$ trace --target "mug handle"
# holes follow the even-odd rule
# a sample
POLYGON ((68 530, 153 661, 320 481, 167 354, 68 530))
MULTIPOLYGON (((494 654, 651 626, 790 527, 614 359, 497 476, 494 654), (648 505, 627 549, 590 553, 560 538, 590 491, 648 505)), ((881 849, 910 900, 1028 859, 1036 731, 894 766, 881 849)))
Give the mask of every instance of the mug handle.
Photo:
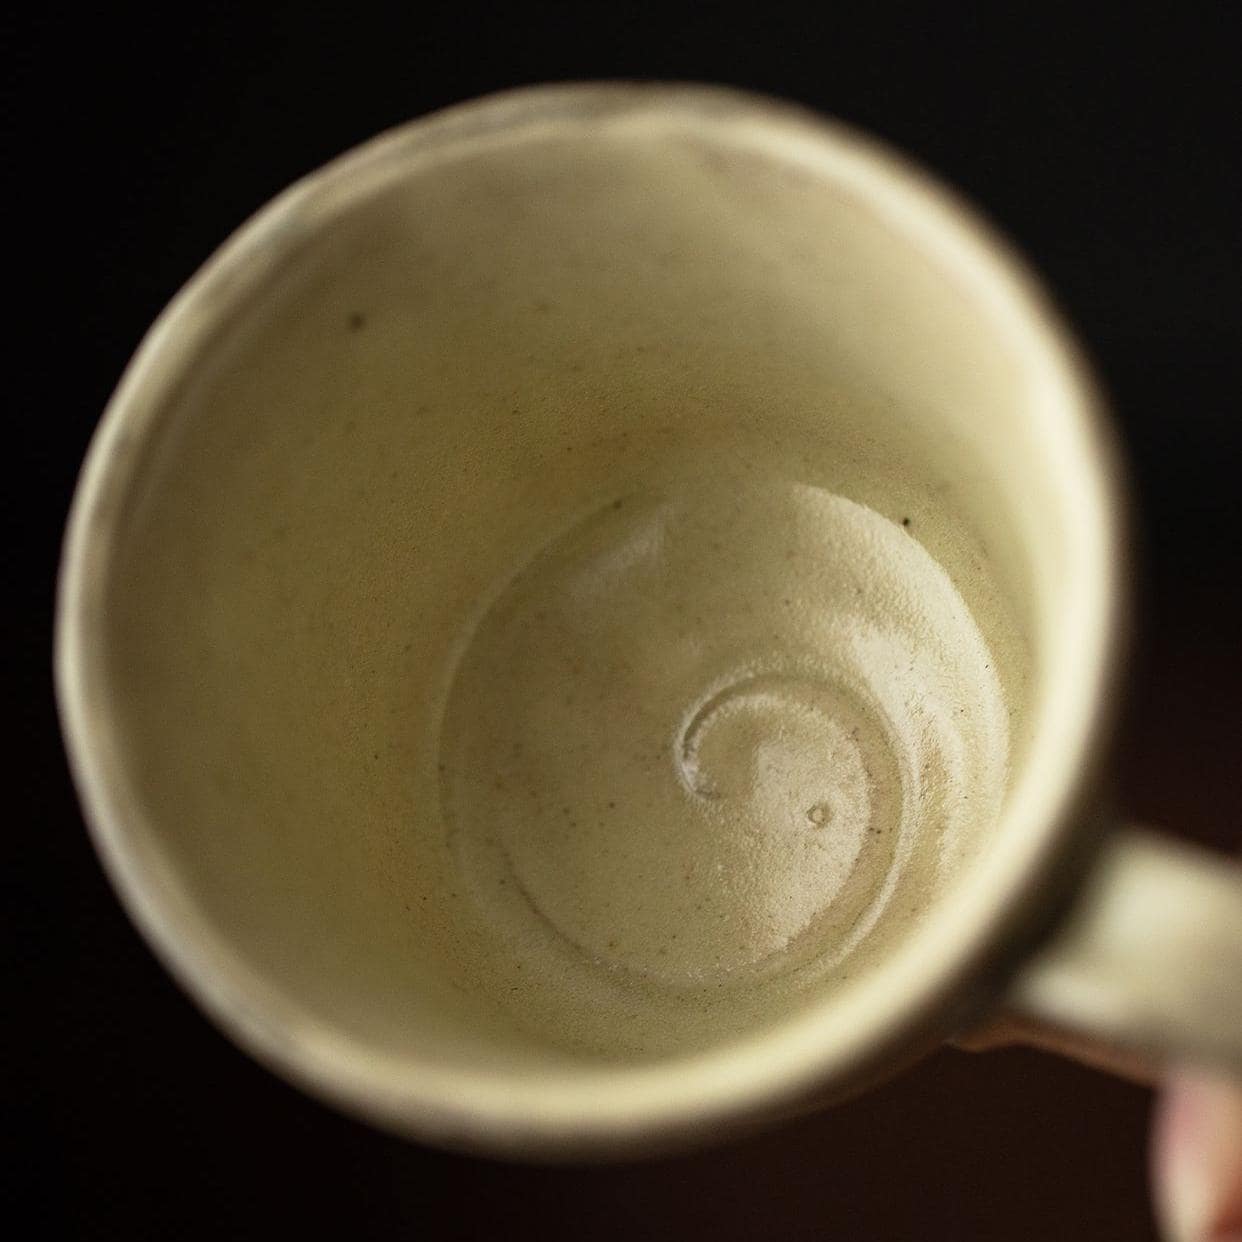
POLYGON ((1014 1042, 1031 1043, 1140 1080, 1153 1080, 1166 1060, 1197 1063, 1242 1076, 1242 867, 1211 853, 1141 829, 1125 829, 1113 835, 1105 844, 1064 919, 1020 970, 1005 999, 1006 1016, 956 1041, 960 1046, 978 1049, 1014 1042))

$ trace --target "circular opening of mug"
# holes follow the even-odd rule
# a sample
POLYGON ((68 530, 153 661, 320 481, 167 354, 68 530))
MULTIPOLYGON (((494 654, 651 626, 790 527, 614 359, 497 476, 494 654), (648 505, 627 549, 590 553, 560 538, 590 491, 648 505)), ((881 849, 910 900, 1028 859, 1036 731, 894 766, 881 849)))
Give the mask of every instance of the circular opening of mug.
POLYGON ((1087 383, 1050 310, 1000 245, 940 190, 865 139, 776 104, 704 88, 598 86, 523 91, 451 111, 379 139, 295 187, 246 226, 198 275, 148 337, 109 409, 83 475, 65 555, 58 642, 59 694, 74 766, 105 861, 136 919, 177 974, 227 1028, 282 1072, 358 1110, 427 1138, 513 1149, 603 1146, 735 1117, 868 1072, 914 1039, 942 1036, 961 983, 1028 910, 1057 855, 1097 737, 1116 591, 1115 500, 1087 383))

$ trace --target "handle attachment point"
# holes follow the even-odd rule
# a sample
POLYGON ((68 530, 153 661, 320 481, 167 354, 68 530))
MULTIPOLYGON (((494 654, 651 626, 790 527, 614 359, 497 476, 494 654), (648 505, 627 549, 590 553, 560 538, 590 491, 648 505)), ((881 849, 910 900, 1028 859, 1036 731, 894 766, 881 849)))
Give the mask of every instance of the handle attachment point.
POLYGON ((1065 921, 1018 975, 1008 1002, 1017 1015, 1067 1031, 1078 1031, 1121 1049, 1210 1065, 1242 1076, 1242 869, 1229 860, 1141 829, 1119 831, 1104 847, 1065 921))

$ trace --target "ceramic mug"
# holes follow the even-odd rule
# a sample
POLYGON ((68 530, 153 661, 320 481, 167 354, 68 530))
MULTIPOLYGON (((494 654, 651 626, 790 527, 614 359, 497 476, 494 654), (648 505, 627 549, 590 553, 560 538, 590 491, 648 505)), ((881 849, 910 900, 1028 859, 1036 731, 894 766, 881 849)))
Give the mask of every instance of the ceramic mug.
MULTIPOLYGON (((91 445, 73 506, 61 569, 55 675, 71 764, 99 853, 126 907, 165 965, 226 1032, 273 1070, 344 1109, 423 1140, 522 1157, 605 1155, 702 1138, 845 1094, 1003 1012, 1141 1053, 1242 1068, 1242 882, 1235 867, 1168 840, 1113 824, 1100 776, 1116 705, 1129 612, 1123 489, 1107 413, 1077 346, 1035 279, 1001 239, 952 194, 872 139, 787 105, 711 87, 595 84, 523 89, 453 108, 383 135, 290 188, 229 240, 158 319, 126 373, 91 445), (977 614, 1009 711, 971 735, 950 730, 962 779, 920 793, 970 803, 972 750, 1006 740, 1003 788, 951 868, 935 853, 878 913, 886 868, 906 845, 849 844, 859 945, 821 970, 816 945, 787 962, 803 926, 832 927, 827 907, 784 916, 786 894, 764 890, 763 920, 749 918, 722 860, 696 905, 679 905, 659 858, 627 844, 660 827, 634 813, 554 834, 533 812, 516 844, 504 822, 466 849, 452 816, 507 819, 518 795, 501 787, 518 758, 496 759, 496 793, 481 789, 489 746, 523 747, 505 705, 556 640, 541 619, 543 647, 474 652, 494 613, 521 608, 523 573, 562 573, 548 547, 634 521, 596 566, 618 589, 592 617, 601 650, 646 626, 644 589, 677 591, 676 574, 644 578, 644 497, 711 475, 726 511, 754 475, 815 488, 726 539, 717 574, 687 554, 685 573, 725 603, 677 633, 688 652, 730 611, 732 565, 765 582, 770 557, 752 551, 821 501, 911 559, 977 614), (716 949, 736 955, 712 977, 701 909, 733 900, 716 949), (639 979, 635 961, 656 965, 652 909, 666 976, 639 979), (615 880, 616 932, 609 937, 598 908, 615 880), (480 893, 514 874, 518 897, 480 893), (452 699, 475 660, 473 698, 452 699), (489 929, 479 900, 494 901, 502 930, 489 929)), ((665 694, 661 644, 649 644, 629 712, 521 702, 521 722, 564 711, 547 755, 576 796, 612 768, 609 740, 665 694)), ((725 760, 760 764, 755 719, 840 734, 783 671, 733 694, 725 760)), ((870 768, 806 812, 815 842, 849 827, 831 800, 883 796, 870 768)), ((700 753, 682 736, 679 797, 720 798, 696 782, 700 753)), ((967 718, 984 692, 967 678, 958 688, 967 718)), ((558 688, 603 685, 589 668, 558 688)), ((838 857, 798 841, 798 860, 838 857)), ((711 806, 692 824, 730 824, 711 806)))

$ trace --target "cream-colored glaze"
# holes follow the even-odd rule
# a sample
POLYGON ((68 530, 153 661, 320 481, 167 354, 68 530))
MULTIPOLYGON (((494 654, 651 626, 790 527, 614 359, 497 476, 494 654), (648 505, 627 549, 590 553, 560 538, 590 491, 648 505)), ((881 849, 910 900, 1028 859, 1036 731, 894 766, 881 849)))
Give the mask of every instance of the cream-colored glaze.
MULTIPOLYGON (((155 328, 117 395, 83 476, 66 553, 57 669, 71 750, 105 860, 138 919, 179 976, 241 1041, 300 1082, 420 1136, 513 1151, 575 1151, 688 1133, 824 1088, 840 1089, 987 1003, 974 972, 1046 911, 1086 791, 1118 598, 1114 510, 1087 382, 1064 335, 1024 272, 964 209, 895 158, 845 130, 747 96, 684 88, 579 87, 525 92, 470 106, 386 137, 289 193, 230 244, 155 328), (632 796, 697 831, 744 807, 728 832, 695 838, 695 859, 741 866, 741 833, 794 833, 753 873, 762 919, 739 893, 716 903, 720 932, 655 875, 652 908, 640 915, 642 868, 666 857, 645 838, 674 821, 621 816, 626 919, 613 946, 595 896, 611 883, 578 836, 580 879, 557 873, 547 817, 496 824, 495 777, 567 782, 565 754, 495 772, 488 739, 528 740, 504 712, 542 712, 537 686, 570 681, 625 696, 624 737, 648 706, 659 778, 633 780, 632 796), (477 892, 489 871, 469 844, 504 843, 513 872, 579 953, 577 978, 527 980, 545 954, 477 892), (702 647, 702 667, 642 638, 643 678, 555 667, 590 646, 585 620, 617 654, 648 623, 702 647), (890 878, 888 844, 864 840, 862 825, 894 828, 901 891, 853 948, 833 914, 871 909, 890 878), (673 625, 642 613, 739 595, 755 607, 673 625), (909 817, 923 756, 956 775, 928 777, 941 808, 909 817), (673 1002, 620 1004, 616 979, 642 973, 673 1002), (864 624, 829 633, 851 585, 871 591, 864 624), (923 709, 940 714, 933 745, 892 744, 923 709), (618 585, 567 608, 575 568, 618 585), (543 588, 570 632, 562 643, 530 610, 543 588), (857 661, 880 680, 843 672, 853 637, 886 635, 857 661), (876 690, 892 673, 917 701, 905 716, 876 690), (698 559, 714 527, 737 580, 698 559), (769 564, 793 522, 796 574, 769 564), (688 940, 660 962, 659 937, 681 921, 688 940), (673 533, 666 561, 643 550, 654 532, 673 533), (797 871, 791 902, 772 896, 797 871)), ((535 725, 579 747, 570 810, 625 779, 607 717, 572 715, 535 725)))

